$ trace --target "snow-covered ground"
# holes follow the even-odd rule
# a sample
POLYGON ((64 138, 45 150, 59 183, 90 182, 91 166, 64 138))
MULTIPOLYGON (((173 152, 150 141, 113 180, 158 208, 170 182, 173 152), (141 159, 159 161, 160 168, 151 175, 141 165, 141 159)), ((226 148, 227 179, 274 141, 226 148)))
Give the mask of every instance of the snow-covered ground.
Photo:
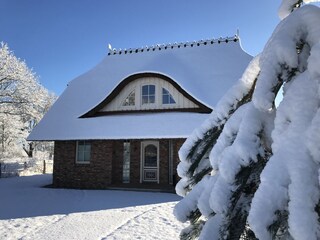
POLYGON ((178 239, 181 229, 187 226, 178 222, 174 217, 172 213, 174 205, 181 198, 176 195, 168 193, 99 190, 78 190, 45 188, 41 187, 51 183, 52 175, 35 175, 30 176, 0 179, 0 239, 30 239, 34 240, 39 239, 69 240, 74 239, 102 239, 106 240, 113 239, 178 239))

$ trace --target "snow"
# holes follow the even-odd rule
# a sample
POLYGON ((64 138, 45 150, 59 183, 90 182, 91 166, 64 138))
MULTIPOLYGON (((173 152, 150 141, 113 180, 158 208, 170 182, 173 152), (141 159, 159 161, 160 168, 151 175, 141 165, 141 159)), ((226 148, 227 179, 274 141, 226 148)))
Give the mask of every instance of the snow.
POLYGON ((185 225, 176 221, 172 213, 173 207, 180 198, 174 194, 164 193, 119 191, 103 190, 77 190, 42 188, 52 182, 52 175, 34 175, 34 176, 10 178, 0 180, 0 190, 1 194, 0 203, 1 208, 0 215, 0 233, 1 239, 30 239, 34 240, 39 239, 53 239, 57 240, 61 239, 75 239, 79 240, 86 239, 177 239, 181 230, 185 225))
POLYGON ((88 72, 71 81, 66 89, 53 106, 31 133, 28 140, 61 140, 84 139, 109 139, 156 138, 187 137, 193 129, 207 118, 209 114, 183 113, 136 114, 116 115, 84 119, 79 117, 95 107, 103 100, 127 77, 139 73, 159 73, 169 77, 194 98, 209 107, 213 107, 223 95, 239 78, 252 57, 243 51, 239 42, 230 41, 227 43, 223 42, 190 47, 185 47, 128 54, 119 54, 106 56, 104 60, 94 68, 88 72))
MULTIPOLYGON (((285 18, 292 12, 292 8, 295 7, 298 1, 299 0, 282 0, 282 2, 280 6, 278 12, 278 16, 279 14, 280 19, 284 19, 285 18)), ((306 3, 319 2, 319 0, 303 0, 302 2, 306 3)))
MULTIPOLYGON (((318 23, 320 19, 320 9, 313 6, 306 6, 293 12, 278 26, 264 51, 265 59, 260 65, 272 72, 267 66, 271 59, 275 62, 292 64, 292 57, 297 58, 290 48, 290 53, 277 57, 273 55, 274 49, 270 47, 276 45, 278 49, 295 42, 299 39, 306 41, 311 55, 304 55, 308 60, 308 66, 303 72, 284 85, 285 92, 283 100, 278 107, 275 121, 275 127, 272 133, 273 145, 272 143, 273 155, 261 175, 261 183, 252 202, 251 209, 248 220, 257 237, 261 239, 270 239, 267 227, 275 220, 274 212, 277 210, 289 212, 289 232, 294 239, 319 239, 318 222, 318 217, 314 209, 320 197, 318 174, 319 165, 317 159, 313 159, 311 155, 316 156, 319 147, 314 147, 314 144, 310 143, 310 139, 316 140, 310 129, 314 129, 313 123, 317 123, 317 114, 319 107, 319 75, 316 68, 319 63, 319 51, 318 42, 320 38, 320 28, 318 23)), ((258 84, 254 102, 261 109, 269 108, 271 102, 267 103, 261 101, 270 89, 271 78, 276 79, 275 76, 269 75, 267 80, 261 73, 258 84)), ((298 67, 297 64, 290 67, 298 67)))
MULTIPOLYGON (((320 239, 320 231, 319 216, 317 211, 320 197, 319 172, 320 166, 319 133, 320 111, 320 24, 320 10, 317 6, 307 5, 295 10, 278 25, 260 56, 258 63, 249 65, 257 78, 252 101, 242 105, 232 114, 233 106, 241 99, 228 92, 207 121, 190 136, 180 150, 181 161, 178 172, 183 180, 183 184, 177 184, 178 192, 184 194, 184 199, 177 204, 175 211, 179 212, 178 220, 189 215, 191 210, 199 208, 206 221, 200 235, 200 239, 227 238, 230 221, 230 216, 241 212, 241 216, 248 221, 250 228, 258 239, 269 240, 279 237, 277 232, 272 234, 270 228, 276 223, 281 224, 280 228, 287 234, 284 239, 307 240, 320 239), (207 157, 204 148, 195 149, 207 140, 206 136, 213 127, 223 128, 217 140, 210 152, 209 158, 213 172, 194 185, 188 185, 191 178, 189 168, 196 157, 189 156, 194 149, 199 150, 198 154, 204 153, 202 161, 207 157), (274 101, 278 89, 282 84, 284 92, 282 101, 276 109, 274 101), (258 186, 254 196, 240 189, 248 186, 258 186), (246 179, 245 173, 238 177, 242 170, 249 171, 251 175, 246 179), (245 167, 253 165, 253 171, 245 167), (260 167, 254 166, 258 162, 260 167), (257 177, 260 176, 260 185, 257 177), (211 209, 213 214, 209 215, 211 209)), ((239 95, 243 95, 253 85, 249 83, 247 88, 238 89, 239 95)), ((294 1, 289 0, 285 4, 289 7, 294 1)), ((191 220, 191 225, 195 225, 191 220)))
POLYGON ((252 204, 252 208, 249 217, 249 222, 252 228, 256 230, 256 234, 258 238, 265 239, 266 230, 260 230, 272 222, 275 210, 285 210, 288 202, 289 220, 290 233, 297 239, 317 239, 315 228, 318 224, 317 215, 314 211, 314 207, 318 202, 319 197, 318 176, 318 167, 309 154, 305 145, 305 134, 317 110, 319 101, 318 88, 316 83, 309 76, 307 71, 297 77, 292 83, 278 109, 275 121, 275 128, 272 134, 273 142, 272 147, 274 155, 270 158, 268 165, 261 175, 261 182, 252 204), (261 216, 265 216, 263 221, 257 221, 261 216))
MULTIPOLYGON (((261 72, 259 76, 259 81, 257 81, 257 87, 255 91, 253 100, 256 107, 261 109, 266 110, 271 108, 275 97, 271 90, 278 83, 278 76, 285 75, 287 74, 286 70, 297 68, 301 61, 298 54, 296 52, 296 44, 300 42, 303 38, 307 42, 312 52, 317 50, 312 50, 313 46, 317 44, 320 38, 320 24, 314 24, 320 22, 319 8, 311 5, 307 5, 302 8, 295 11, 287 18, 280 22, 265 47, 261 56, 260 61, 261 72), (284 71, 281 67, 282 64, 287 67, 284 71)), ((310 71, 314 72, 317 70, 312 70, 310 71)), ((317 53, 313 53, 314 56, 317 53)), ((313 57, 314 60, 317 57, 313 57)))
POLYGON ((81 119, 76 118, 72 119, 64 119, 53 121, 53 119, 44 120, 43 125, 38 125, 28 138, 28 140, 34 139, 41 140, 48 140, 49 136, 51 140, 71 140, 75 139, 79 140, 98 139, 137 139, 160 138, 185 138, 189 136, 192 131, 198 124, 206 119, 208 115, 206 114, 188 113, 169 112, 165 113, 115 115, 110 116, 81 119), (35 135, 41 127, 43 134, 35 136, 35 135), (55 126, 51 126, 52 122, 55 126))

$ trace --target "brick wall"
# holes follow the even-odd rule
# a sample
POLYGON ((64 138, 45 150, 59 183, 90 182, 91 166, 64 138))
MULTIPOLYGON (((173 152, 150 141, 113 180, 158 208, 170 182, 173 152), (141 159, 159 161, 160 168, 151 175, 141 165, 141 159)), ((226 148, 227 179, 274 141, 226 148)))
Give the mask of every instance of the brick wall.
MULTIPOLYGON (((82 164, 76 163, 76 141, 56 141, 55 144, 53 183, 54 187, 73 188, 103 189, 113 185, 118 185, 122 184, 123 147, 123 140, 95 140, 91 142, 91 160, 89 164, 82 164)), ((130 160, 130 184, 126 184, 127 187, 133 186, 136 187, 140 184, 141 154, 141 144, 142 140, 131 140, 130 143, 131 147, 130 160)), ((169 139, 154 140, 159 142, 159 148, 160 167, 159 171, 160 183, 162 185, 169 185, 169 139)), ((178 156, 178 151, 185 139, 172 139, 173 153, 173 171, 176 179, 176 168, 179 161, 178 156)))
POLYGON ((54 158, 53 184, 55 187, 76 188, 91 188, 102 189, 107 187, 111 182, 112 156, 113 146, 111 141, 91 141, 91 160, 89 164, 82 164, 76 163, 76 141, 55 141, 54 158))

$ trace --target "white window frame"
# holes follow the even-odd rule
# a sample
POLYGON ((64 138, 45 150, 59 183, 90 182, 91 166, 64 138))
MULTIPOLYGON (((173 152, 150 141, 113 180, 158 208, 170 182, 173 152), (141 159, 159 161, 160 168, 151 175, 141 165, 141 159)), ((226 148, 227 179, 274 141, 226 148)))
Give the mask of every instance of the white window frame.
POLYGON ((79 164, 90 164, 91 160, 92 146, 91 142, 86 140, 79 140, 77 141, 76 142, 76 163, 79 164), (90 144, 90 159, 86 161, 80 161, 78 160, 79 154, 79 142, 84 142, 84 145, 86 145, 86 143, 90 144))

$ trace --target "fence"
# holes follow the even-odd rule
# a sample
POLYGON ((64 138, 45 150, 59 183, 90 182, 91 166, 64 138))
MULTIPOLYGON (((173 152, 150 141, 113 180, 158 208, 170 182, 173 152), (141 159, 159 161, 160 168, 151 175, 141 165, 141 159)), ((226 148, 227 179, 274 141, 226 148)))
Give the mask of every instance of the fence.
POLYGON ((0 161, 0 178, 12 177, 17 176, 22 176, 38 174, 52 173, 53 169, 53 160, 38 160, 31 158, 30 159, 26 158, 28 159, 4 160, 0 161))

